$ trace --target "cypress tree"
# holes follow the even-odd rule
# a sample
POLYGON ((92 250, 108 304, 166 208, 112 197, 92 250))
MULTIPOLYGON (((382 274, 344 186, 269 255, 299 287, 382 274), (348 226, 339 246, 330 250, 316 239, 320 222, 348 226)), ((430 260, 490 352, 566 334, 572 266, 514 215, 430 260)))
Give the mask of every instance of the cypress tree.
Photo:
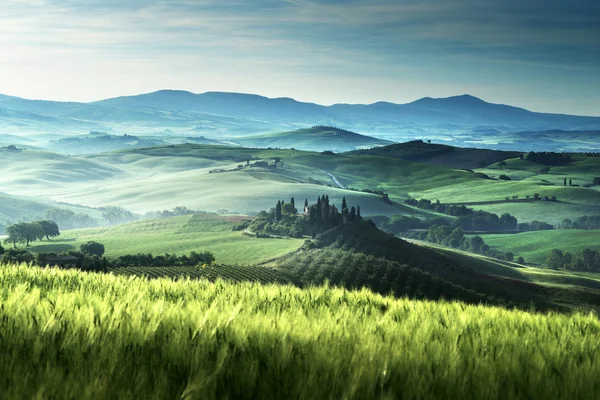
POLYGON ((282 205, 280 201, 278 201, 276 206, 275 213, 275 217, 276 221, 280 221, 282 216, 282 211, 281 209, 282 205))
POLYGON ((357 220, 361 220, 362 219, 361 215, 360 206, 357 206, 357 220))
POLYGON ((350 221, 355 221, 356 219, 357 214, 356 213, 356 208, 353 206, 352 206, 350 211, 349 218, 350 221))
POLYGON ((291 203, 294 208, 295 208, 295 201, 294 197, 291 197, 290 203, 291 203))
POLYGON ((342 202, 342 213, 344 209, 347 209, 347 205, 346 200, 344 195, 342 202))
POLYGON ((304 206, 307 207, 308 207, 308 201, 306 197, 305 200, 304 206))

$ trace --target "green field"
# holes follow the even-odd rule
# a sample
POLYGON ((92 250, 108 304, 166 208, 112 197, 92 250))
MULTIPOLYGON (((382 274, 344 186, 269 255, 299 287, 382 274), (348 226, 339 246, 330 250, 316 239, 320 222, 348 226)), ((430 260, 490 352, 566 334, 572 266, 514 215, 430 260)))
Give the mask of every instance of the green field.
POLYGON ((279 257, 296 250, 304 243, 300 239, 261 239, 245 236, 240 232, 234 232, 230 229, 240 217, 220 217, 208 215, 194 215, 155 220, 144 220, 118 226, 64 231, 59 238, 48 241, 34 243, 28 250, 34 252, 60 252, 77 249, 80 244, 90 241, 96 241, 105 245, 107 257, 116 257, 127 254, 148 253, 156 255, 167 253, 182 255, 195 251, 211 251, 215 256, 219 264, 255 264, 279 257))
POLYGON ((517 234, 499 235, 480 235, 489 246, 494 250, 510 251, 524 257, 527 262, 540 264, 544 264, 548 252, 552 249, 557 248, 574 254, 581 249, 587 248, 595 250, 600 250, 600 230, 569 230, 559 230, 527 232, 517 234))
MULTIPOLYGON (((251 215, 272 207, 274 199, 288 199, 293 196, 301 201, 306 198, 311 202, 326 192, 337 206, 345 195, 350 204, 360 205, 364 215, 412 215, 416 211, 399 205, 408 197, 439 200, 443 203, 464 203, 474 208, 501 214, 508 212, 523 222, 538 220, 558 225, 564 218, 575 219, 580 216, 599 214, 600 191, 594 188, 562 186, 564 178, 573 179, 576 184, 590 184, 595 176, 600 175, 600 158, 579 156, 568 166, 552 167, 547 175, 538 173, 543 165, 519 159, 508 159, 504 168, 494 164, 475 172, 484 172, 493 177, 506 174, 512 177, 512 181, 487 179, 467 171, 385 157, 341 154, 332 155, 296 150, 263 149, 202 145, 172 145, 167 146, 75 157, 69 157, 32 149, 10 155, 10 162, 0 180, 4 191, 12 195, 25 195, 94 207, 121 206, 138 213, 172 208, 178 206, 213 212, 223 210, 227 212, 251 215), (249 160, 273 162, 277 158, 283 159, 285 166, 277 168, 236 168, 249 160), (338 186, 387 192, 396 205, 386 204, 376 195, 342 189, 338 186), (526 196, 533 197, 536 192, 541 196, 556 197, 558 202, 525 201, 526 196), (237 169, 231 172, 209 173, 214 169, 237 169), (505 201, 506 197, 519 196, 519 201, 505 201)), ((421 210, 420 216, 434 216, 421 210)))
POLYGON ((1 268, 0 275, 2 314, 0 332, 11 332, 0 341, 2 355, 0 398, 141 398, 148 399, 171 398, 207 399, 226 398, 330 398, 361 399, 371 398, 518 399, 586 399, 599 397, 600 351, 600 323, 595 315, 538 314, 457 303, 408 301, 385 298, 365 291, 355 292, 326 288, 298 289, 286 286, 196 281, 147 280, 68 271, 46 270, 22 266, 1 268))

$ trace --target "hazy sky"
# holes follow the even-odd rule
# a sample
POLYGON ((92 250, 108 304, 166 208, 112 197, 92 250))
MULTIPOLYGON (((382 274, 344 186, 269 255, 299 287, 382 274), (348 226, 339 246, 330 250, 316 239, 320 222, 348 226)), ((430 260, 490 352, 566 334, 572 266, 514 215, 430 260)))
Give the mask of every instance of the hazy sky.
POLYGON ((273 97, 288 97, 325 104, 337 103, 368 103, 378 101, 408 102, 424 96, 439 97, 468 93, 492 102, 507 103, 539 111, 600 115, 600 1, 596 0, 286 0, 0 0, 0 93, 39 99, 87 101, 164 89, 182 89, 195 92, 214 91, 250 92, 273 97))

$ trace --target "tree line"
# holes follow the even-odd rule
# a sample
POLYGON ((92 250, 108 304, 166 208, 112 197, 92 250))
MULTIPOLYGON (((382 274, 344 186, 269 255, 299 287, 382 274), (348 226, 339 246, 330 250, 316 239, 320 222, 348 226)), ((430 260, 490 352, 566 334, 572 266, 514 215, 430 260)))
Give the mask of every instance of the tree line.
POLYGON ((593 230, 600 229, 600 215, 591 216, 583 215, 585 216, 578 217, 577 220, 573 221, 569 219, 565 219, 559 224, 559 228, 564 229, 572 229, 593 230))
POLYGON ((28 248, 31 243, 45 238, 50 241, 50 237, 56 237, 60 235, 59 227, 53 220, 42 220, 26 223, 19 223, 8 226, 5 230, 7 237, 4 243, 12 244, 15 249, 17 244, 25 244, 28 248))
POLYGON ((576 253, 572 254, 555 248, 549 251, 546 257, 546 264, 548 268, 556 270, 560 269, 564 269, 578 271, 600 272, 600 253, 594 250, 586 248, 578 250, 576 253))
POLYGON ((43 267, 50 265, 66 268, 72 267, 85 271, 106 272, 110 269, 126 267, 164 267, 187 266, 200 266, 213 264, 216 260, 212 252, 199 252, 193 251, 188 255, 182 255, 168 254, 155 256, 151 254, 141 254, 123 255, 113 259, 109 259, 103 256, 105 252, 105 248, 103 244, 91 241, 81 245, 78 250, 72 250, 58 254, 53 252, 33 254, 23 249, 5 249, 0 246, 0 264, 25 263, 43 267))
MULTIPOLYGON (((462 205, 452 205, 444 204, 437 200, 433 202, 427 199, 407 199, 404 203, 418 208, 433 211, 455 217, 457 217, 452 223, 448 222, 444 223, 442 218, 431 219, 432 223, 424 223, 418 228, 407 228, 410 229, 427 229, 429 226, 450 224, 465 231, 520 231, 549 230, 554 229, 554 225, 539 221, 532 221, 528 223, 519 223, 517 218, 508 213, 500 215, 481 210, 475 210, 462 205)), ((395 224, 389 224, 392 227, 397 224, 398 228, 404 227, 406 221, 397 220, 395 224)))

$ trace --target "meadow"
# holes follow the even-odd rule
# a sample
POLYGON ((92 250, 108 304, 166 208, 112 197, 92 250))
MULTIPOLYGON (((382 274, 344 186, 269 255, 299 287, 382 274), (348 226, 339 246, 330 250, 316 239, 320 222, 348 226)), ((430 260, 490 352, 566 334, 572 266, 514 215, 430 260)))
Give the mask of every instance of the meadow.
POLYGON ((1 332, 7 333, 0 342, 3 361, 0 365, 0 398, 180 398, 197 399, 230 398, 338 398, 548 399, 556 398, 585 399, 600 397, 600 384, 596 378, 600 372, 600 323, 594 314, 540 314, 458 303, 415 301, 378 296, 366 291, 354 292, 325 287, 315 287, 303 290, 287 286, 181 280, 155 280, 8 265, 0 270, 1 332))
POLYGON ((105 256, 111 258, 129 254, 146 253, 157 255, 167 253, 180 255, 195 251, 209 251, 214 254, 219 264, 241 264, 246 265, 260 263, 279 257, 296 250, 303 245, 303 241, 298 239, 280 239, 264 238, 258 239, 244 235, 240 232, 231 229, 242 217, 235 216, 227 217, 208 215, 189 215, 155 220, 143 220, 117 226, 63 231, 60 236, 49 241, 37 242, 27 250, 35 253, 44 252, 60 252, 77 249, 80 245, 89 241, 95 241, 104 244, 106 251, 105 256))
POLYGON ((501 235, 480 235, 488 245, 497 250, 509 251, 524 257, 527 262, 543 265, 546 260, 546 256, 550 250, 556 248, 573 254, 582 249, 587 248, 595 250, 600 250, 600 230, 588 230, 562 229, 560 230, 526 232, 517 234, 501 235))

